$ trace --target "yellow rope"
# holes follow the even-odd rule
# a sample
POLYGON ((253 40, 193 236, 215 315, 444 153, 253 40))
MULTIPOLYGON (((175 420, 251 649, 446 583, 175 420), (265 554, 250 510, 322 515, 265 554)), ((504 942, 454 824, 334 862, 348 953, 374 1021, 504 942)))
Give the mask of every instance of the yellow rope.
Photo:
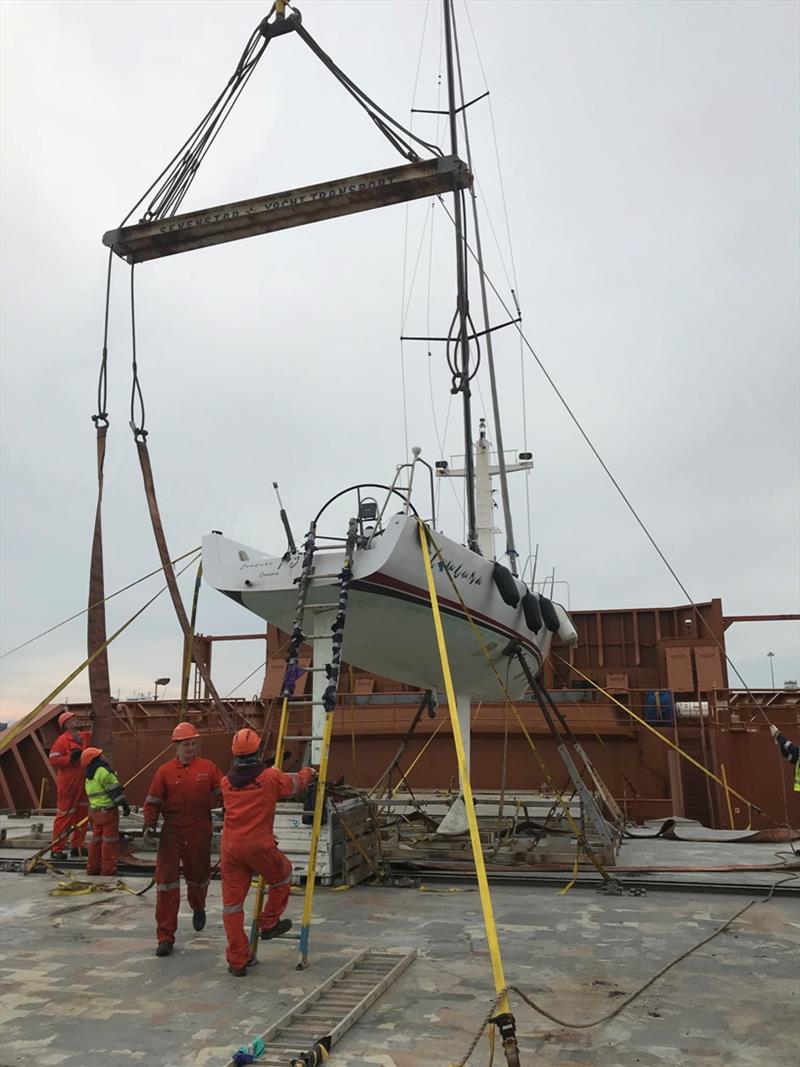
MULTIPOLYGON (((89 665, 147 609, 168 587, 165 585, 139 609, 101 645, 53 689, 35 708, 0 735, 0 753, 6 750, 20 733, 32 723, 46 706, 89 665)), ((191 566, 192 560, 187 566, 191 566)))
POLYGON ((407 779, 414 767, 438 733, 441 728, 444 724, 446 720, 442 719, 413 761, 406 772, 402 772, 399 767, 397 768, 400 773, 400 780, 395 788, 391 792, 391 797, 394 797, 402 784, 408 785, 407 779))
POLYGON ((723 780, 653 727, 644 719, 618 700, 595 681, 586 675, 575 666, 556 653, 552 654, 582 678, 592 684, 597 690, 641 725, 647 729, 662 742, 667 745, 724 789, 728 788, 730 792, 744 803, 748 804, 755 810, 762 814, 767 814, 757 805, 732 788, 727 787, 723 780))

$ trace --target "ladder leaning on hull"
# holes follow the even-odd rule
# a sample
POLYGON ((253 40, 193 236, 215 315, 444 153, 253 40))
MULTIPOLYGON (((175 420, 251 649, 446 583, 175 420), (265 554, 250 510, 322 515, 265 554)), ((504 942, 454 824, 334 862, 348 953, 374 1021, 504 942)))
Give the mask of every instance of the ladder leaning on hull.
MULTIPOLYGON (((281 770, 286 740, 305 742, 310 745, 321 741, 319 773, 314 807, 300 938, 298 969, 308 967, 308 948, 316 871, 316 861, 325 801, 325 786, 335 710, 343 640, 358 525, 354 517, 350 521, 346 539, 342 569, 339 575, 339 593, 335 619, 331 627, 332 645, 330 663, 310 669, 325 671, 327 682, 321 701, 304 701, 295 707, 322 706, 326 714, 321 737, 313 736, 313 711, 312 716, 312 736, 288 736, 289 700, 301 670, 298 663, 301 646, 308 639, 304 632, 304 617, 307 610, 319 610, 319 605, 306 605, 309 587, 313 579, 313 563, 316 546, 316 523, 312 522, 304 544, 304 554, 299 583, 297 608, 287 655, 287 664, 282 693, 283 700, 277 740, 274 765, 281 770)), ((259 877, 250 936, 251 957, 256 957, 259 940, 259 918, 263 905, 265 882, 259 877)))

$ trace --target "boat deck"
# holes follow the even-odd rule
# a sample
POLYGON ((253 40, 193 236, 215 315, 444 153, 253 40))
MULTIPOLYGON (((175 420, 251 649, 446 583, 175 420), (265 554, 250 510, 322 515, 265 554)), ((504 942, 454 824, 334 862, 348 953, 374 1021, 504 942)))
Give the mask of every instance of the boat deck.
MULTIPOLYGON (((52 898, 53 876, 1 873, 0 912, 2 919, 2 1067, 18 1064, 69 1067, 90 1063, 222 1067, 235 1049, 263 1031, 357 951, 371 946, 418 951, 418 959, 332 1051, 329 1067, 442 1067, 461 1058, 494 996, 478 893, 472 886, 429 883, 428 890, 373 887, 317 891, 308 971, 296 972, 296 941, 262 944, 259 965, 241 980, 226 971, 219 881, 210 885, 207 929, 195 934, 184 903, 175 954, 165 960, 154 957, 153 890, 141 899, 123 892, 52 898)), ((606 1067, 652 1067, 696 1062, 712 1067, 796 1065, 800 1048, 800 896, 785 891, 753 906, 725 932, 678 964, 610 1022, 583 1031, 558 1027, 514 998, 522 1063, 563 1067, 601 1063, 606 1067)), ((737 894, 708 887, 678 892, 661 878, 642 896, 607 896, 579 886, 563 897, 551 887, 500 884, 492 892, 507 979, 556 1016, 585 1023, 606 1014, 665 965, 718 928, 751 899, 759 899, 784 873, 750 872, 751 895, 742 893, 744 874, 713 875, 715 884, 727 878, 737 894)), ((628 865, 767 864, 789 846, 645 841, 626 841, 619 861, 628 865)), ((489 1063, 485 1037, 469 1062, 476 1067, 489 1063)), ((303 896, 294 889, 287 915, 297 920, 303 896)), ((143 888, 147 878, 124 875, 130 888, 143 888)), ((10 861, 16 853, 5 849, 0 858, 10 861)), ((494 1065, 505 1062, 498 1047, 494 1065)))

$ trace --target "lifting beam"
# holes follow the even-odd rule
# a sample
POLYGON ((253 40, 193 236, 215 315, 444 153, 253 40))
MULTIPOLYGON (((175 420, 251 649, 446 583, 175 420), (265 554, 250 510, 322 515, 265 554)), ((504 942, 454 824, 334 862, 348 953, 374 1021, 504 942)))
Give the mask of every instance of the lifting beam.
POLYGON ((197 211, 140 223, 105 232, 102 243, 132 264, 213 245, 434 195, 471 186, 472 178, 464 162, 451 155, 366 173, 197 211))

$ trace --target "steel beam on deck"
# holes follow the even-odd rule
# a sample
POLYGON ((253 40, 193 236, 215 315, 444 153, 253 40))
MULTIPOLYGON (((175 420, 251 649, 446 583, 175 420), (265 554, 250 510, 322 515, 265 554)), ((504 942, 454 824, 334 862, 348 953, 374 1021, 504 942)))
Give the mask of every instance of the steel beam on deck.
POLYGON ((157 220, 143 222, 104 233, 103 243, 123 259, 132 264, 200 248, 434 195, 470 186, 473 178, 461 159, 451 155, 265 195, 260 197, 157 220))

